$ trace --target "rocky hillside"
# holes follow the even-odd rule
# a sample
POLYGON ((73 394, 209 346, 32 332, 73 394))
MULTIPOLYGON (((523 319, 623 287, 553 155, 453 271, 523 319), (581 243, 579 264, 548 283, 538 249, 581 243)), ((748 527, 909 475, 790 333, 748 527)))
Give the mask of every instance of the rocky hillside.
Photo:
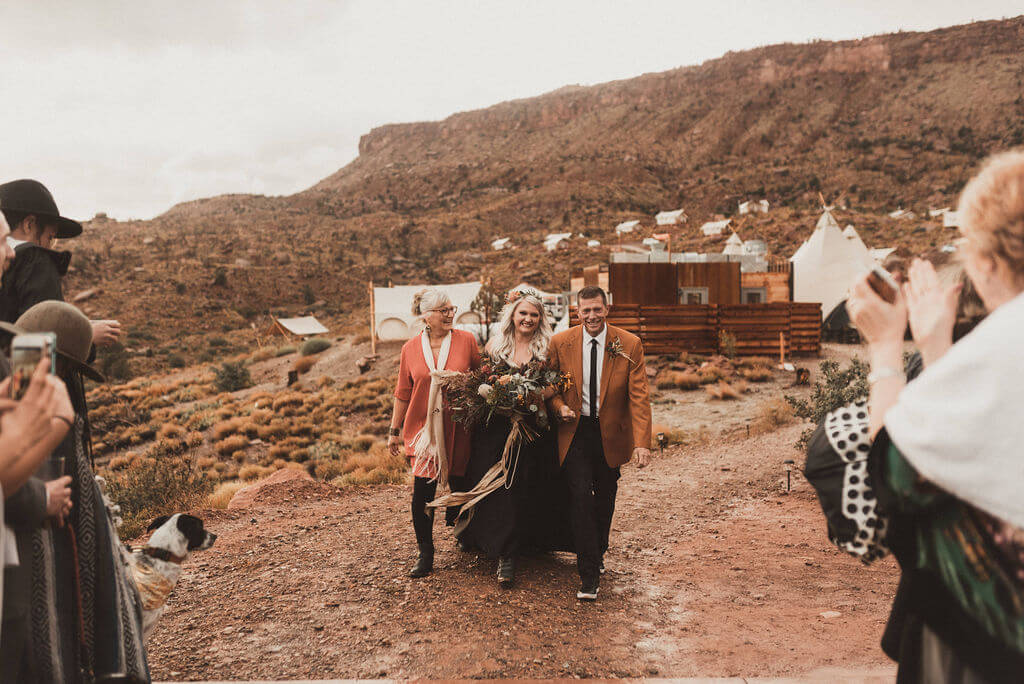
POLYGON ((607 259, 605 249, 548 256, 539 249, 540 238, 549 231, 582 233, 611 243, 617 221, 649 217, 659 210, 686 207, 692 221, 674 236, 674 247, 703 248, 694 226, 716 214, 732 215, 739 200, 765 197, 773 204, 771 215, 739 224, 743 237, 762 236, 778 254, 788 255, 814 224, 821 194, 845 208, 837 219, 854 223, 867 243, 915 252, 942 245, 950 238, 935 223, 894 221, 884 215, 899 206, 917 211, 954 204, 958 190, 985 154, 1024 143, 1024 17, 918 33, 901 33, 839 43, 786 44, 729 54, 704 64, 591 87, 573 87, 432 122, 383 126, 362 137, 359 158, 308 190, 289 197, 225 196, 185 203, 150 222, 91 221, 78 245, 70 292, 99 288, 86 305, 94 316, 120 317, 136 335, 130 346, 151 354, 203 355, 206 335, 228 333, 231 344, 251 345, 250 327, 267 311, 316 311, 339 329, 361 330, 368 280, 403 282, 491 277, 506 286, 525 276, 543 286, 564 289, 571 268, 607 259), (489 254, 488 242, 500 236, 517 237, 520 250, 489 254))

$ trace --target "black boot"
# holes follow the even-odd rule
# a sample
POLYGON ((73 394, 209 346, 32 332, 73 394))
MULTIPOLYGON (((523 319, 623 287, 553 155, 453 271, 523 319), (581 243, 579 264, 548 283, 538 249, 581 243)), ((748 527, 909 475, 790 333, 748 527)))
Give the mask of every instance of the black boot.
POLYGON ((415 578, 424 577, 430 574, 433 568, 434 550, 433 545, 420 544, 419 547, 419 555, 416 563, 409 572, 409 576, 415 578))
POLYGON ((515 562, 514 557, 508 556, 504 556, 499 558, 497 574, 499 585, 503 588, 511 588, 514 582, 515 562))

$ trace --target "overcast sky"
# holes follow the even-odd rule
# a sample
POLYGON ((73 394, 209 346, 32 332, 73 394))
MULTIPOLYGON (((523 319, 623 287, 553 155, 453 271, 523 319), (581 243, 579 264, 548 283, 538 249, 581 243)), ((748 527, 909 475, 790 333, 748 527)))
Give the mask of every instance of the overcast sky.
POLYGON ((290 194, 306 188, 355 159, 360 135, 384 123, 440 119, 453 113, 543 93, 568 84, 594 84, 698 63, 734 50, 789 41, 847 39, 900 30, 921 30, 1020 14, 1020 0, 818 0, 708 0, 704 1, 510 0, 501 1, 263 0, 224 2, 181 0, 4 0, 0 6, 0 93, 5 104, 0 119, 0 181, 33 176, 49 186, 64 214, 83 220, 102 210, 117 218, 150 218, 182 201, 226 193, 290 194))

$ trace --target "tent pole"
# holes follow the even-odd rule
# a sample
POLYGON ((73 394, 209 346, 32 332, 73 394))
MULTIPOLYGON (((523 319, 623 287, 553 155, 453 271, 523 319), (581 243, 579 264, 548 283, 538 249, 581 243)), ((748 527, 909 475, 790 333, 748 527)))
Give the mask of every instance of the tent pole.
POLYGON ((376 354, 376 343, 377 341, 375 327, 375 302, 373 284, 372 278, 368 285, 368 289, 370 301, 370 321, 369 319, 370 328, 371 354, 376 354))

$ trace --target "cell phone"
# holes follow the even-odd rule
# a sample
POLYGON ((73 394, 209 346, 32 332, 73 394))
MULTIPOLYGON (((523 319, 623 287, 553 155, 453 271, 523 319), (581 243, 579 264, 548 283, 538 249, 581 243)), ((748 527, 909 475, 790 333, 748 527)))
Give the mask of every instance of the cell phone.
POLYGON ((56 336, 54 332, 42 333, 15 335, 11 344, 11 371, 10 394, 12 399, 19 400, 24 396, 36 367, 45 355, 49 355, 50 361, 50 374, 56 374, 56 336))
POLYGON ((876 265, 871 270, 868 275, 867 281, 872 290, 882 298, 886 302, 891 303, 895 303, 899 290, 899 285, 889 272, 881 267, 876 265))

